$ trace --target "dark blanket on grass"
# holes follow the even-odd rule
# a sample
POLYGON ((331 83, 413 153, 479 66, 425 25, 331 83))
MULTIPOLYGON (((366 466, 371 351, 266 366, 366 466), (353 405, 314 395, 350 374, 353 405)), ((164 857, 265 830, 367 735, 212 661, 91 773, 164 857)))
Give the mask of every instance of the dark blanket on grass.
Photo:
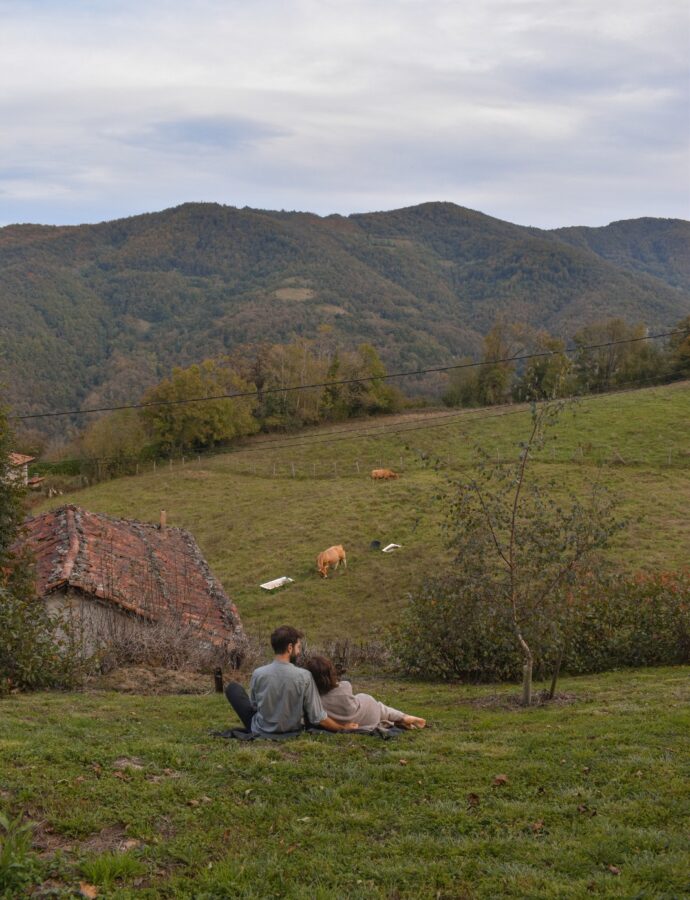
POLYGON ((372 736, 385 740, 390 740, 402 734, 404 730, 396 727, 368 729, 359 728, 344 732, 332 732, 319 727, 308 727, 298 731, 269 735, 256 735, 243 729, 233 729, 225 731, 210 731, 212 736, 228 739, 234 739, 244 741, 265 740, 280 741, 295 738, 307 734, 329 735, 335 737, 343 734, 372 736))

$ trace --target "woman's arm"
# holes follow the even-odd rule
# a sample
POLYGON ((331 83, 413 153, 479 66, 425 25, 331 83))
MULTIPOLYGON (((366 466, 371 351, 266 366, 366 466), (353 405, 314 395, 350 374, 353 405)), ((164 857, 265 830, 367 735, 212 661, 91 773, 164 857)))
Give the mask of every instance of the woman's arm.
POLYGON ((329 731, 336 732, 350 731, 359 727, 356 722, 339 723, 328 716, 319 722, 319 725, 329 731))

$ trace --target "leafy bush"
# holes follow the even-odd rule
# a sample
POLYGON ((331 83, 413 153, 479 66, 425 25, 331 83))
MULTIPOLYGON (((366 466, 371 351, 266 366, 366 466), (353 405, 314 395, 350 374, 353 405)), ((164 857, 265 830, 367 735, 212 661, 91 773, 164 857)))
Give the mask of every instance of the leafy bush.
MULTIPOLYGON (((562 646, 564 651, 563 669, 571 674, 593 673, 623 667, 681 664, 690 662, 690 573, 597 577, 592 575, 564 590, 561 600, 564 610, 559 633, 545 625, 532 624, 533 633, 529 635, 535 656, 534 672, 537 677, 544 677, 550 673, 562 646)), ((479 587, 471 592, 464 583, 461 591, 451 577, 429 582, 412 598, 402 621, 395 631, 394 645, 402 667, 407 673, 448 680, 491 681, 518 680, 522 673, 521 653, 505 613, 493 597, 479 587)))
POLYGON ((15 591, 0 583, 0 696, 16 689, 26 689, 31 690, 52 687, 71 687, 77 682, 83 670, 84 664, 71 640, 68 623, 48 614, 42 601, 15 591))
POLYGON ((690 572, 641 574, 633 578, 614 577, 604 581, 591 578, 581 586, 577 596, 567 598, 565 666, 571 674, 589 673, 618 667, 681 664, 690 662, 690 572))

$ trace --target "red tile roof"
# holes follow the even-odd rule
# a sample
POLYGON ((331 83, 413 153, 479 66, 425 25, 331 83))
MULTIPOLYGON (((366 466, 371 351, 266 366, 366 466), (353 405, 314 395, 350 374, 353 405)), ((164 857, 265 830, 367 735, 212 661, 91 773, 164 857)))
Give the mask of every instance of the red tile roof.
POLYGON ((67 586, 93 596, 150 621, 173 620, 193 627, 214 644, 233 642, 243 634, 238 612, 209 568, 191 534, 183 529, 159 526, 90 512, 73 505, 67 505, 25 521, 26 541, 36 561, 37 591, 40 597, 67 586))
POLYGON ((12 466, 21 466, 29 463, 34 461, 35 457, 29 456, 22 454, 14 452, 9 452, 9 464, 12 466))

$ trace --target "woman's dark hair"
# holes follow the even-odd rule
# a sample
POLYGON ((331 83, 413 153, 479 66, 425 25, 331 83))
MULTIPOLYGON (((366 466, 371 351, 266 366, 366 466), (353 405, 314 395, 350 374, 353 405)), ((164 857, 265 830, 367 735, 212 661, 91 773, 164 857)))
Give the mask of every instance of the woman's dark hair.
POLYGON ((276 629, 271 635, 271 644, 275 654, 282 654, 286 652, 289 644, 296 644, 304 635, 294 627, 287 625, 283 625, 276 629))
POLYGON ((305 667, 312 675, 319 694, 326 694, 335 688, 339 682, 334 665, 327 657, 316 655, 308 658, 304 663, 305 667))

